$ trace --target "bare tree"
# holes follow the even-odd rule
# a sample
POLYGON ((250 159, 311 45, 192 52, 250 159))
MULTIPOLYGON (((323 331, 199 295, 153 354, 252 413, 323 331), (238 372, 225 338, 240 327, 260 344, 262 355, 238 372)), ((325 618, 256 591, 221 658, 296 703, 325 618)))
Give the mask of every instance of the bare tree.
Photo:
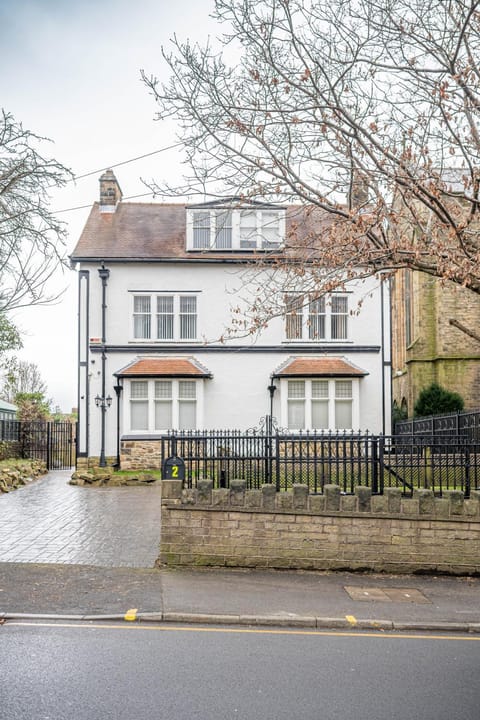
POLYGON ((65 228, 49 209, 49 189, 63 185, 70 176, 68 171, 55 160, 45 156, 37 148, 44 139, 23 128, 9 113, 2 109, 0 116, 0 312, 27 305, 49 302, 53 299, 46 291, 46 284, 56 270, 64 261, 64 248, 65 228))
POLYGON ((3 381, 0 386, 0 396, 7 401, 14 403, 19 395, 37 394, 45 400, 45 395, 47 391, 47 387, 36 364, 31 362, 20 360, 16 357, 12 357, 4 363, 4 374, 3 381))
MULTIPOLYGON (((163 194, 171 192, 215 194, 220 191, 239 196, 305 204, 307 212, 328 213, 331 221, 319 235, 314 221, 309 236, 302 232, 301 243, 293 231, 288 241, 294 257, 308 260, 308 267, 318 269, 315 281, 318 292, 328 290, 349 279, 405 266, 451 280, 480 294, 480 21, 479 2, 468 0, 216 0, 214 14, 226 33, 205 47, 173 39, 173 50, 163 52, 172 74, 166 85, 143 73, 143 78, 159 105, 159 119, 174 117, 186 149, 187 166, 192 170, 181 189, 155 184, 153 190, 163 194)), ((291 263, 291 252, 284 265, 292 273, 305 273, 304 263, 291 263)))

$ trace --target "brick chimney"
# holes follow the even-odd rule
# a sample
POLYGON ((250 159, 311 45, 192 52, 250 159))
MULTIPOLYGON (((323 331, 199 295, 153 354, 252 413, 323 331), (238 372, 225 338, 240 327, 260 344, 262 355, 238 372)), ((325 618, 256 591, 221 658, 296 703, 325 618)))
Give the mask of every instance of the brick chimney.
POLYGON ((111 213, 115 212, 116 206, 122 199, 122 192, 117 180, 112 170, 108 168, 102 175, 99 180, 100 186, 100 212, 111 213))
POLYGON ((368 184, 364 175, 358 171, 354 171, 352 176, 351 185, 348 201, 349 207, 352 209, 356 209, 361 208, 368 204, 369 199, 368 184))

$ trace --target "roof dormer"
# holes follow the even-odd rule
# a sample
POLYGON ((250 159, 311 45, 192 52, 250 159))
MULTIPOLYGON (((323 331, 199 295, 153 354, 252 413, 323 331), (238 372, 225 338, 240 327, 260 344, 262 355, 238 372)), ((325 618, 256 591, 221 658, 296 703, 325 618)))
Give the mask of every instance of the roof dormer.
POLYGON ((188 251, 240 252, 271 251, 281 247, 285 240, 285 208, 277 205, 242 201, 235 198, 187 206, 186 247, 188 251))

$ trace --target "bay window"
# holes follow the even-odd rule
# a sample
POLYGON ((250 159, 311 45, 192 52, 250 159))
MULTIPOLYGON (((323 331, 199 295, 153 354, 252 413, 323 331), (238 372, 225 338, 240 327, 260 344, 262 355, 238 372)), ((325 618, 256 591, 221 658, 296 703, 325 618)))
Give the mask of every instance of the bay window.
POLYGON ((359 388, 357 379, 306 379, 282 380, 282 394, 284 398, 282 410, 282 417, 290 430, 349 430, 359 426, 358 405, 359 388))
POLYGON ((203 386, 199 380, 170 379, 129 380, 129 417, 127 425, 132 432, 160 433, 171 429, 190 430, 199 427, 200 421, 200 408, 203 386))
POLYGON ((130 425, 132 430, 147 430, 149 422, 148 419, 148 381, 141 380, 143 381, 136 381, 131 383, 130 402, 130 425))

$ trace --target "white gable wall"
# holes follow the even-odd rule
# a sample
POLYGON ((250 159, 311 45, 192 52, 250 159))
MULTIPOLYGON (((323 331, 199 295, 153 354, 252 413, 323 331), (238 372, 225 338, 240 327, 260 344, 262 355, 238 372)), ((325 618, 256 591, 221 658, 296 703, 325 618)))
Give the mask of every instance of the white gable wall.
MULTIPOLYGON (((357 429, 381 432, 383 427, 383 412, 390 413, 390 384, 388 374, 385 380, 384 365, 389 359, 388 291, 384 284, 382 313, 382 294, 375 278, 349 287, 349 307, 353 314, 348 319, 349 328, 348 339, 336 342, 286 341, 283 318, 273 318, 261 335, 232 338, 223 346, 219 341, 226 328, 231 327, 230 308, 239 303, 234 291, 240 288, 244 279, 241 266, 228 264, 180 263, 106 263, 110 271, 106 294, 106 395, 112 396, 113 404, 106 412, 105 454, 115 456, 117 438, 116 397, 113 387, 117 382, 114 374, 140 356, 193 356, 213 374, 212 379, 201 380, 203 392, 199 402, 200 425, 208 429, 247 428, 255 426, 270 410, 269 386, 272 373, 291 356, 320 356, 324 353, 346 357, 348 361, 369 374, 358 380, 358 393, 355 405, 360 425, 357 429), (133 295, 147 293, 182 293, 197 292, 198 340, 178 341, 136 340, 133 336, 133 295), (361 298, 362 304, 359 314, 355 313, 361 298)), ((88 358, 89 396, 89 456, 99 455, 101 432, 101 412, 94 404, 95 395, 101 395, 102 287, 98 272, 99 264, 82 264, 81 268, 90 270, 89 323, 90 352, 88 358)), ((274 413, 280 425, 285 425, 285 394, 280 391, 280 381, 276 380, 277 389, 274 399, 274 413)), ((121 403, 121 435, 130 434, 128 392, 124 389, 121 403)), ((253 285, 262 285, 260 274, 253 285)), ((82 413, 86 420, 86 399, 82 413)), ((244 286, 242 293, 248 295, 248 287, 244 286)))
MULTIPOLYGON (((107 293, 107 344, 118 344, 133 343, 133 295, 145 293, 178 293, 187 292, 198 293, 198 343, 218 342, 227 329, 232 327, 232 308, 239 304, 243 306, 242 296, 255 296, 248 286, 242 286, 243 277, 236 265, 205 265, 158 263, 133 263, 122 265, 112 263, 109 267, 110 271, 107 293)), ((380 341, 381 310, 379 284, 377 279, 371 278, 362 283, 348 284, 349 308, 353 314, 349 317, 349 335, 347 344, 379 345, 380 341), (356 316, 359 300, 362 304, 360 315, 356 316)), ((246 341, 268 345, 286 342, 284 335, 284 321, 278 317, 272 319, 267 329, 263 330, 260 337, 249 337, 245 334, 236 338, 230 338, 229 343, 244 345, 246 341)), ((91 269, 91 313, 90 336, 101 338, 101 284, 94 265, 91 269)), ((262 274, 258 273, 256 282, 250 286, 262 286, 262 274)))

